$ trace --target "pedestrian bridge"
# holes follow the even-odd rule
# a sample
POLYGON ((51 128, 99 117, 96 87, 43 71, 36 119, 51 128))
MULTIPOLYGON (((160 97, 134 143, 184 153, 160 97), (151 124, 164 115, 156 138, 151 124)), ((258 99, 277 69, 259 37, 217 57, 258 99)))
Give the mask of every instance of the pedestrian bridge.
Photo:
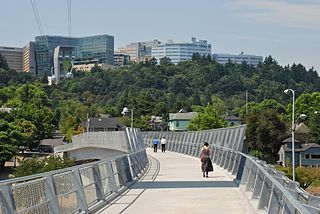
POLYGON ((148 132, 142 133, 138 130, 127 128, 124 132, 98 134, 95 139, 93 132, 91 138, 85 135, 74 143, 57 149, 57 152, 69 153, 76 150, 74 158, 89 157, 98 161, 69 168, 26 177, 7 180, 0 182, 0 214, 23 213, 154 213, 294 213, 320 213, 320 198, 308 194, 299 188, 299 184, 291 181, 271 166, 263 162, 242 153, 245 126, 198 132, 175 133, 169 132, 148 132), (209 178, 203 178, 198 157, 201 146, 205 141, 209 142, 212 153, 211 158, 214 164, 215 171, 209 174, 209 178), (168 141, 167 145, 168 153, 153 153, 150 149, 145 147, 154 136, 160 137, 165 136, 168 141), (106 152, 113 150, 123 153, 106 158, 96 151, 88 148, 100 149, 106 152), (110 140, 115 135, 119 136, 110 140))

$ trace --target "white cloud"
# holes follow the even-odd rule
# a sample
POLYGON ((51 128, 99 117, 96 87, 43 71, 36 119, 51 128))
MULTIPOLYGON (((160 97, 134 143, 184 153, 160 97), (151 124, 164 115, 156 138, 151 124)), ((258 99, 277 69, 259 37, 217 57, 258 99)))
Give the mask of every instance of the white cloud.
POLYGON ((320 1, 313 1, 311 0, 307 1, 299 0, 301 1, 285 0, 238 0, 234 1, 229 1, 231 7, 234 11, 242 16, 244 16, 265 22, 266 23, 274 23, 283 25, 291 27, 301 27, 315 29, 320 29, 320 1))

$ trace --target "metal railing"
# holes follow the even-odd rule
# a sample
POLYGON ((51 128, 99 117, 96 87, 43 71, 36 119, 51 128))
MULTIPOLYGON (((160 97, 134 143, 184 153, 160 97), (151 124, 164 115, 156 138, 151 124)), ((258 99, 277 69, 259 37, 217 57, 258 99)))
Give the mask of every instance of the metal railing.
MULTIPOLYGON (((243 141, 243 126, 232 128, 234 133, 239 133, 229 136, 221 133, 217 130, 204 132, 207 134, 196 132, 174 133, 170 134, 161 132, 142 132, 146 146, 152 147, 152 140, 153 136, 160 137, 165 136, 167 140, 166 150, 192 156, 199 157, 203 142, 207 141, 210 145, 212 153, 211 158, 214 163, 233 175, 237 176, 234 181, 244 186, 245 190, 251 193, 251 199, 258 200, 258 205, 257 209, 264 210, 268 213, 299 213, 303 214, 316 213, 320 213, 320 197, 311 195, 307 193, 299 187, 299 183, 292 181, 286 177, 283 172, 276 171, 273 166, 269 165, 262 161, 243 153, 238 149, 243 147, 238 143, 243 141), (241 130, 234 131, 238 128, 241 130), (235 139, 233 139, 239 137, 241 138, 235 139)), ((231 131, 223 129, 222 132, 227 133, 231 131)))
POLYGON ((130 184, 141 176, 148 166, 148 159, 142 139, 136 134, 140 133, 135 129, 127 129, 124 136, 127 142, 129 154, 122 155, 87 164, 35 175, 11 179, 0 182, 0 214, 9 214, 16 213, 20 214, 47 213, 51 214, 92 212, 105 205, 127 188, 130 184))

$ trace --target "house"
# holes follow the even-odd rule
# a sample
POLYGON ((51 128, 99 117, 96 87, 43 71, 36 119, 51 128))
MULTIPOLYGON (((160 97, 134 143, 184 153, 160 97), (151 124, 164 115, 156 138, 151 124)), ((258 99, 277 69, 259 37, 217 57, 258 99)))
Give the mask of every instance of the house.
POLYGON ((115 118, 103 117, 90 117, 92 118, 88 118, 87 121, 83 121, 81 124, 85 131, 91 132, 108 131, 117 131, 121 129, 122 128, 120 124, 119 125, 115 118))
MULTIPOLYGON (((300 143, 300 141, 296 140, 295 141, 295 146, 294 150, 295 164, 297 166, 310 166, 319 167, 320 165, 320 146, 319 144, 311 143, 300 143)), ((291 138, 289 138, 285 140, 287 143, 281 146, 281 147, 278 153, 279 155, 279 159, 278 163, 282 164, 284 166, 290 165, 292 162, 292 147, 291 138)))
POLYGON ((188 126, 192 119, 198 115, 198 113, 196 112, 189 112, 185 113, 180 111, 177 113, 169 113, 169 120, 168 124, 170 132, 171 131, 186 131, 188 126))
POLYGON ((53 138, 49 139, 44 139, 40 140, 40 142, 37 148, 33 148, 30 150, 33 150, 37 151, 37 150, 41 153, 45 152, 46 153, 53 153, 54 149, 54 147, 59 146, 64 144, 64 139, 65 135, 58 131, 57 131, 53 134, 53 138))
POLYGON ((242 120, 239 118, 233 115, 228 115, 223 118, 227 121, 227 125, 228 127, 231 126, 237 126, 242 124, 242 120))

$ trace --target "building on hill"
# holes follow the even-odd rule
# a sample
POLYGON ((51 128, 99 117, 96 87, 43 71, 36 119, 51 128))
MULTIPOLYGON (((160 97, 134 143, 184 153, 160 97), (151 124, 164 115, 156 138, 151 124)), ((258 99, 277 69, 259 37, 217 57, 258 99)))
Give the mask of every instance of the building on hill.
POLYGON ((192 38, 190 42, 175 42, 171 40, 170 40, 165 43, 159 43, 159 44, 152 47, 152 51, 151 56, 155 58, 158 62, 159 63, 161 58, 167 57, 170 58, 172 63, 176 64, 179 62, 190 60, 192 59, 193 54, 198 53, 198 54, 208 56, 206 55, 211 55, 211 44, 210 44, 205 40, 201 40, 197 41, 196 38, 192 38))
POLYGON ((52 36, 47 35, 41 36, 37 36, 35 39, 36 59, 37 65, 37 76, 43 76, 51 73, 51 69, 54 65, 54 51, 56 47, 60 46, 69 47, 73 47, 74 51, 73 53, 75 58, 88 59, 96 59, 100 63, 110 64, 113 65, 114 43, 114 37, 109 35, 103 34, 105 35, 99 35, 83 37, 76 38, 74 37, 52 36))
POLYGON ((183 112, 179 112, 177 113, 169 113, 169 120, 168 124, 170 132, 171 131, 187 131, 187 128, 192 119, 198 115, 198 113, 196 112, 189 112, 185 113, 183 112))
POLYGON ((224 54, 218 53, 212 54, 212 59, 221 64, 225 64, 229 62, 229 61, 235 63, 240 64, 244 62, 245 62, 250 65, 256 66, 260 63, 263 63, 263 58, 262 56, 252 55, 247 55, 242 52, 238 55, 228 54, 224 54))
POLYGON ((5 58, 10 69, 12 69, 18 72, 22 72, 23 70, 22 62, 23 60, 23 48, 15 47, 6 47, 0 46, 0 54, 5 58))
POLYGON ((157 40, 152 40, 154 41, 149 41, 132 43, 123 47, 118 48, 117 54, 125 54, 130 56, 130 61, 133 62, 137 63, 144 62, 151 59, 151 51, 152 47, 159 44, 160 42, 157 40))
POLYGON ((125 66, 130 64, 130 55, 122 53, 115 53, 114 56, 114 64, 118 66, 125 66))
POLYGON ((23 48, 23 72, 25 72, 29 73, 33 75, 36 75, 36 63, 35 46, 35 42, 30 42, 25 46, 23 48))

